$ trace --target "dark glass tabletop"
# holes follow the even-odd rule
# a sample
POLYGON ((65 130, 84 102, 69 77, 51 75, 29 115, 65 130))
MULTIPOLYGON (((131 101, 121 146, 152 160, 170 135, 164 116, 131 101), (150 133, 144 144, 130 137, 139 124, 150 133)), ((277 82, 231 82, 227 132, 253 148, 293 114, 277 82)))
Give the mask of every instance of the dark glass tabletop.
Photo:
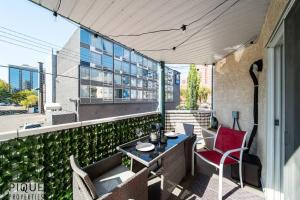
POLYGON ((132 158, 138 161, 147 166, 149 166, 158 159, 163 156, 163 154, 175 147, 177 145, 184 141, 189 137, 185 134, 181 134, 174 138, 168 138, 167 142, 165 144, 159 143, 152 143, 153 144, 155 145, 155 149, 151 151, 146 152, 138 151, 136 148, 137 143, 140 142, 148 142, 150 143, 149 137, 145 137, 138 140, 133 141, 129 143, 119 146, 118 149, 119 150, 127 155, 132 158))

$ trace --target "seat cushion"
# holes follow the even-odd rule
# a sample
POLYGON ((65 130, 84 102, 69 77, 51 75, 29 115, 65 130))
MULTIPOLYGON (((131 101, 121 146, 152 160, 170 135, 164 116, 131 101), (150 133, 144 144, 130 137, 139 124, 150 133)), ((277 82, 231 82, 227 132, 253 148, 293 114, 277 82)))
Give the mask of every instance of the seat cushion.
MULTIPOLYGON (((207 150, 205 151, 201 151, 197 152, 198 155, 203 158, 217 165, 220 165, 221 157, 222 159, 223 154, 220 153, 216 151, 212 150, 207 150)), ((224 162, 225 166, 226 165, 236 164, 237 162, 237 161, 229 157, 227 157, 224 162)))
POLYGON ((93 182, 96 188, 97 195, 100 196, 110 192, 119 185, 135 175, 135 173, 134 173, 124 166, 120 165, 121 166, 116 167, 97 178, 93 180, 93 182))

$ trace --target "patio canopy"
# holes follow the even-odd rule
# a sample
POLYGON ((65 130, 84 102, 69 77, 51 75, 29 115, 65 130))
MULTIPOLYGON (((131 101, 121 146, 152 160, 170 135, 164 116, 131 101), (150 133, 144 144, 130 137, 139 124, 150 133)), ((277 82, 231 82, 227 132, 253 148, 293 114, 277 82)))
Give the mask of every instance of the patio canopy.
POLYGON ((140 52, 156 60, 162 60, 168 63, 184 63, 209 64, 224 57, 238 48, 257 38, 264 20, 265 15, 269 4, 269 0, 30 0, 52 11, 96 32, 104 35, 140 52))

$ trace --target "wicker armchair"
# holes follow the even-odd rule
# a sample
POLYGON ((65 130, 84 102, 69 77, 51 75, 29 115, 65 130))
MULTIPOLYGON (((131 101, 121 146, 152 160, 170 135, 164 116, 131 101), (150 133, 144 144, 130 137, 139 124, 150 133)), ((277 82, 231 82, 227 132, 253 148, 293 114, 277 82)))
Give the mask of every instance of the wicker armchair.
POLYGON ((72 154, 70 161, 73 172, 73 200, 83 200, 81 199, 92 200, 96 199, 99 200, 125 200, 129 199, 140 200, 148 200, 148 190, 147 186, 148 172, 147 168, 144 168, 138 172, 134 173, 124 166, 122 164, 121 158, 122 154, 118 153, 108 158, 104 159, 86 167, 82 168, 79 166, 77 161, 72 154))

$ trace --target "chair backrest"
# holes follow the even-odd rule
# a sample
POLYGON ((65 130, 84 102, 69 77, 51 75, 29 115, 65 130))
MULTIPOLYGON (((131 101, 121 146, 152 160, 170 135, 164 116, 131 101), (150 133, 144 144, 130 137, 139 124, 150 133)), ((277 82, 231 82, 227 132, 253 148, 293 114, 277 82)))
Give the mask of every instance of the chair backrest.
POLYGON ((181 123, 177 123, 175 127, 175 132, 178 133, 184 133, 188 135, 193 135, 194 131, 194 126, 193 124, 181 123))
POLYGON ((78 162, 72 154, 70 157, 70 161, 71 167, 74 173, 75 173, 81 178, 88 189, 90 193, 92 198, 94 199, 98 198, 97 197, 96 189, 90 178, 86 172, 82 170, 78 163, 78 162))
MULTIPOLYGON (((246 132, 244 131, 235 130, 230 128, 222 127, 221 126, 218 130, 215 141, 214 146, 214 148, 224 153, 229 150, 240 148, 244 147, 246 136, 246 132)), ((239 159, 240 157, 240 152, 235 152, 229 155, 233 156, 239 159)))

